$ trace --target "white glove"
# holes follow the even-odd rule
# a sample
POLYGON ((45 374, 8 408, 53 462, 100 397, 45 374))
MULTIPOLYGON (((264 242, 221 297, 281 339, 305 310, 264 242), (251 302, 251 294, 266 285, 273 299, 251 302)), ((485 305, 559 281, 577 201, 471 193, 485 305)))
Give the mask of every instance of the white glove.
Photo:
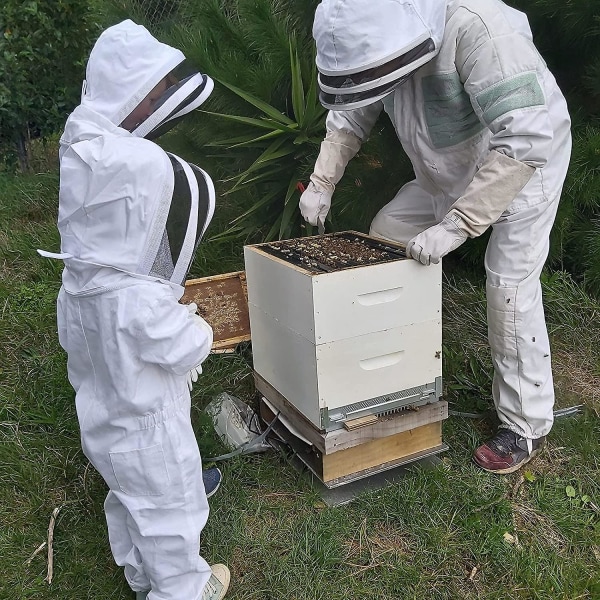
POLYGON ((192 391, 193 384, 198 380, 198 376, 202 374, 202 369, 200 364, 189 371, 186 376, 186 380, 189 391, 192 391))
POLYGON ((323 188, 319 188, 319 186, 311 181, 308 185, 305 191, 301 195, 299 204, 301 213, 304 219, 312 225, 318 225, 318 220, 323 224, 331 206, 332 193, 323 188))
POLYGON ((198 309, 197 304, 193 302, 185 306, 190 314, 196 314, 198 309))
POLYGON ((468 236, 459 226, 461 222, 460 217, 453 213, 448 213, 440 223, 425 230, 410 240, 407 245, 406 254, 425 265, 434 264, 438 264, 441 258, 445 256, 465 242, 468 236))
MULTIPOLYGON (((200 363, 204 361, 210 352, 213 341, 213 332, 212 328, 200 315, 196 314, 197 306, 195 303, 191 303, 185 307, 189 310, 189 318, 193 321, 194 325, 200 328, 206 335, 205 355, 200 362, 200 363)), ((193 384, 198 380, 198 376, 202 374, 201 364, 199 364, 186 373, 186 381, 189 389, 191 392, 193 384)))
POLYGON ((331 201, 335 186, 341 179, 348 163, 360 148, 362 142, 356 135, 343 131, 329 131, 321 144, 319 155, 316 161, 313 173, 310 178, 310 182, 300 199, 300 208, 303 218, 313 225, 318 225, 318 220, 323 224, 331 206, 331 201))

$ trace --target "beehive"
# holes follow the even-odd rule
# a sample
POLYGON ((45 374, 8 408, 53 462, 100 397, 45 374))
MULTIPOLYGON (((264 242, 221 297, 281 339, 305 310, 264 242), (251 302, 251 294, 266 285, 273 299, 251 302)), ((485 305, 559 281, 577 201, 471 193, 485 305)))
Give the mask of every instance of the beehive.
POLYGON ((370 414, 381 415, 393 413, 405 407, 437 401, 441 397, 442 349, 441 320, 441 265, 424 266, 405 256, 404 248, 355 232, 342 233, 247 246, 244 250, 254 371, 321 431, 337 429, 347 422, 370 414))

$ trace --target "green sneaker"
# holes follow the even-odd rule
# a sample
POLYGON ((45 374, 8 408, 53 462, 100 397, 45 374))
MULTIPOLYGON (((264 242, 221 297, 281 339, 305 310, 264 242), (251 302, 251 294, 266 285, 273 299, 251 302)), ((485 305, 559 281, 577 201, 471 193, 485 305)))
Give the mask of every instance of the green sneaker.
POLYGON ((202 600, 221 600, 225 595, 229 586, 230 578, 230 570, 223 564, 216 564, 211 566, 212 573, 203 591, 202 600))

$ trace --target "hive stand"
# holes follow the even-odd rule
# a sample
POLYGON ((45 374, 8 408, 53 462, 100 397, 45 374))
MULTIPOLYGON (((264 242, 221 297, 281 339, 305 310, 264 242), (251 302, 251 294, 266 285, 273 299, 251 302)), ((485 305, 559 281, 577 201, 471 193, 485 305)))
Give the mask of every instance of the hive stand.
MULTIPOLYGON (((448 402, 441 401, 414 408, 407 408, 397 413, 382 417, 372 416, 368 418, 363 417, 346 423, 344 427, 331 431, 322 431, 315 428, 313 424, 261 377, 255 373, 255 383, 262 396, 260 403, 260 417, 269 425, 278 415, 273 427, 274 433, 292 449, 297 457, 318 479, 325 489, 329 490, 365 479, 372 479, 375 475, 433 456, 449 448, 442 440, 442 421, 448 417, 448 402)), ((362 487, 367 487, 374 482, 364 481, 362 487)))

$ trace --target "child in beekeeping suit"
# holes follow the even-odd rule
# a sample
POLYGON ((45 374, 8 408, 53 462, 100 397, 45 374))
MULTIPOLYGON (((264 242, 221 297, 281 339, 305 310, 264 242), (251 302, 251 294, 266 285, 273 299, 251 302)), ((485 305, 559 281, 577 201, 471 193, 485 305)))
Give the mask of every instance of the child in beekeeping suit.
POLYGON ((151 141, 208 98, 214 83, 206 76, 195 72, 182 79, 173 73, 184 64, 183 53, 156 40, 145 28, 127 20, 104 31, 89 56, 81 103, 69 117, 60 144, 60 196, 58 225, 61 236, 61 254, 40 253, 64 260, 63 282, 58 299, 59 341, 68 354, 68 376, 74 387, 83 451, 110 487, 105 503, 110 544, 116 563, 124 567, 125 577, 139 600, 221 600, 229 585, 229 571, 223 564, 210 567, 199 554, 200 535, 209 512, 197 442, 190 421, 190 391, 212 346, 212 329, 196 312, 196 306, 179 304, 184 282, 198 244, 213 215, 216 193, 206 172, 165 151, 151 141))

